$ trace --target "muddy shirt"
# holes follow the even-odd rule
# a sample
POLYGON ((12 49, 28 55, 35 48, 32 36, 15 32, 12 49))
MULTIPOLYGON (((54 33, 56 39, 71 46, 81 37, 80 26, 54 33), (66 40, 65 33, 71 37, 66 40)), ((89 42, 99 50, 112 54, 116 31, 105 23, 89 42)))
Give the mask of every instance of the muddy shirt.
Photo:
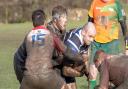
POLYGON ((108 89, 109 81, 111 82, 117 87, 123 83, 128 80, 128 56, 122 55, 120 56, 114 56, 113 58, 109 59, 107 59, 104 61, 102 63, 99 67, 98 70, 99 68, 100 76, 100 88, 104 89, 108 89))
MULTIPOLYGON (((17 73, 16 69, 17 70, 19 70, 23 73, 25 69, 26 71, 25 67, 25 64, 27 55, 25 41, 23 41, 23 42, 17 50, 14 55, 14 68, 16 72, 17 73)), ((64 31, 62 36, 62 33, 60 31, 53 26, 52 22, 51 21, 48 25, 48 30, 49 28, 50 32, 55 33, 58 37, 63 38, 64 33, 64 31)), ((53 53, 53 65, 58 65, 57 61, 54 61, 56 58, 57 60, 61 59, 61 55, 59 58, 57 58, 59 54, 59 52, 58 51, 54 51, 53 53)))
POLYGON ((60 43, 58 39, 57 41, 57 37, 50 33, 49 30, 48 30, 45 28, 40 26, 35 28, 31 31, 30 31, 26 38, 26 47, 27 55, 25 67, 26 67, 28 75, 29 74, 38 74, 46 72, 49 72, 46 70, 52 69, 53 65, 52 67, 52 55, 54 48, 56 48, 60 51, 63 52, 63 48, 65 47, 60 46, 61 45, 61 41, 60 43), (59 45, 58 44, 59 42, 59 45))
POLYGON ((53 48, 54 50, 53 38, 50 33, 46 28, 41 28, 35 29, 35 28, 31 31, 30 31, 26 38, 26 47, 27 55, 25 67, 26 67, 28 75, 29 74, 35 74, 47 72, 47 69, 53 68, 52 67, 51 60, 52 54, 53 48), (44 71, 45 69, 46 71, 44 71))

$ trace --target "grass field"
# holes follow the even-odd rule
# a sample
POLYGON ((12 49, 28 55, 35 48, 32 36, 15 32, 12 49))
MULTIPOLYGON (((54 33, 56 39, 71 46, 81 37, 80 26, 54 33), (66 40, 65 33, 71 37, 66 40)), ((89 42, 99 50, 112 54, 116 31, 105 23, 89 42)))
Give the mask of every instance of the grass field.
MULTIPOLYGON (((13 68, 13 56, 16 50, 24 38, 26 33, 30 30, 31 30, 32 26, 32 25, 29 21, 28 23, 14 24, 0 24, 0 89, 19 89, 19 84, 17 80, 16 79, 13 68)), ((85 77, 80 77, 82 78, 77 78, 77 81, 78 89, 88 89, 86 88, 87 86, 87 82, 85 77)), ((68 24, 67 29, 76 27, 81 26, 87 21, 85 19, 84 21, 80 21, 74 22, 76 21, 70 21, 68 24)))

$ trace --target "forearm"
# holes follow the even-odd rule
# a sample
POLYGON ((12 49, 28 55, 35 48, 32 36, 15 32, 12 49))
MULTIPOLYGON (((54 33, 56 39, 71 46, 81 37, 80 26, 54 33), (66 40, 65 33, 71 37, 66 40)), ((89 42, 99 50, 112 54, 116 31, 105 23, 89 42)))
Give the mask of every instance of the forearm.
POLYGON ((25 41, 24 41, 17 50, 15 54, 14 55, 17 60, 20 59, 18 60, 22 60, 26 59, 27 55, 26 48, 25 41))
POLYGON ((67 48, 63 54, 64 54, 65 60, 71 60, 75 62, 78 62, 83 63, 83 58, 79 53, 75 54, 73 54, 70 48, 67 48))
POLYGON ((56 49, 64 55, 65 59, 76 61, 81 61, 82 63, 83 59, 82 56, 79 54, 73 54, 70 48, 67 47, 60 39, 60 38, 55 35, 53 35, 54 37, 54 41, 55 49, 56 49))
POLYGON ((119 22, 121 26, 122 32, 124 37, 126 37, 127 28, 126 24, 124 20, 120 20, 119 22))
POLYGON ((81 72, 79 72, 71 67, 64 66, 63 69, 63 73, 65 76, 74 77, 80 77, 82 75, 81 72))

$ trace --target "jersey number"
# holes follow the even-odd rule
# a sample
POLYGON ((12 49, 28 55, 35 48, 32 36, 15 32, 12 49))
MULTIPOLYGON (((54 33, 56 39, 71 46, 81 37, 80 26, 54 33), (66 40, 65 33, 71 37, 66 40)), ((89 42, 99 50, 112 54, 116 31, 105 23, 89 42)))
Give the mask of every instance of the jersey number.
POLYGON ((45 38, 44 40, 45 34, 35 34, 33 35, 32 36, 32 44, 33 46, 35 42, 38 42, 38 46, 43 46, 44 44, 45 38))

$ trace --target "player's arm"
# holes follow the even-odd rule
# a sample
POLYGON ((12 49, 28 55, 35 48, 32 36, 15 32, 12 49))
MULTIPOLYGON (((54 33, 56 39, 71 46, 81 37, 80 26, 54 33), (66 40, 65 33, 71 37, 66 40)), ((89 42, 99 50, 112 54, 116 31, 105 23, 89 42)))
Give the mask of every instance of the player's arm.
POLYGON ((27 54, 26 50, 25 39, 23 42, 17 50, 15 54, 14 53, 14 58, 19 60, 23 62, 24 62, 25 58, 26 60, 27 54))
POLYGON ((78 77, 82 76, 82 73, 78 71, 73 68, 68 66, 64 66, 62 72, 63 70, 63 75, 71 77, 78 77))
POLYGON ((88 22, 93 22, 94 24, 94 18, 89 16, 88 14, 88 22))
POLYGON ((117 10, 118 20, 121 26, 122 32, 124 37, 126 37, 126 34, 127 30, 126 32, 127 28, 126 23, 124 17, 122 16, 124 16, 122 11, 123 9, 119 1, 120 0, 116 0, 115 2, 117 7, 117 10))
POLYGON ((99 88, 97 89, 108 89, 109 83, 109 77, 108 64, 106 60, 104 60, 101 65, 99 69, 100 75, 100 81, 99 88))
POLYGON ((79 54, 73 54, 70 48, 69 48, 65 45, 64 44, 60 39, 61 38, 57 37, 54 33, 53 37, 55 48, 64 55, 65 59, 76 61, 81 62, 83 62, 83 59, 81 55, 79 54))
POLYGON ((88 14, 88 22, 93 22, 94 24, 93 12, 94 6, 96 2, 96 0, 93 0, 90 7, 88 14))

